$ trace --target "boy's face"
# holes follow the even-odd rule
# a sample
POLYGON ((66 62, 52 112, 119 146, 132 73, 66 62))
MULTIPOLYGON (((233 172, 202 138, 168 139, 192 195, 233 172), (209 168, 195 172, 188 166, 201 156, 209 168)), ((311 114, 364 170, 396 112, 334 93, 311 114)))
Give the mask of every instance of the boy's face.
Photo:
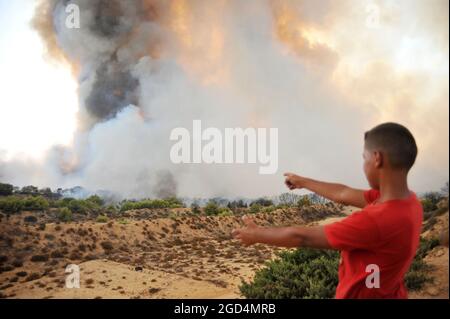
POLYGON ((364 163, 363 168, 367 179, 371 188, 375 189, 379 189, 379 168, 381 167, 381 163, 380 152, 371 151, 364 147, 363 157, 364 163))

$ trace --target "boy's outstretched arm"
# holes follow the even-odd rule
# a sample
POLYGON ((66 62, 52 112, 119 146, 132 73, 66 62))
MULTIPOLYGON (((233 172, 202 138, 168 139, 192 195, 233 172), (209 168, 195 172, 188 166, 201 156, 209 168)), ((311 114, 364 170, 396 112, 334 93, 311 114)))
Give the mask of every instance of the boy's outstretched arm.
POLYGON ((285 183, 290 190, 305 188, 332 201, 346 205, 354 206, 362 209, 367 203, 364 196, 364 190, 356 189, 341 184, 324 182, 319 181, 304 177, 291 173, 287 173, 283 175, 286 177, 285 183))
POLYGON ((331 249, 322 226, 308 227, 292 227, 268 228, 258 226, 251 218, 244 216, 243 220, 246 227, 234 230, 232 234, 235 239, 239 239, 244 245, 248 246, 257 243, 261 243, 274 246, 291 248, 300 247, 306 247, 324 249, 331 249))

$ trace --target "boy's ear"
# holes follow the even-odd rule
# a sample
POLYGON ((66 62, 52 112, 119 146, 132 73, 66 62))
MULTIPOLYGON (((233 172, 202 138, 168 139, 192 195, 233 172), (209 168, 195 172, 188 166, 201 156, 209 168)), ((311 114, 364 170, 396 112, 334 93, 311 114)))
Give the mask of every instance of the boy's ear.
POLYGON ((375 166, 376 168, 380 168, 383 167, 384 158, 382 153, 378 151, 375 151, 374 154, 374 160, 375 166))

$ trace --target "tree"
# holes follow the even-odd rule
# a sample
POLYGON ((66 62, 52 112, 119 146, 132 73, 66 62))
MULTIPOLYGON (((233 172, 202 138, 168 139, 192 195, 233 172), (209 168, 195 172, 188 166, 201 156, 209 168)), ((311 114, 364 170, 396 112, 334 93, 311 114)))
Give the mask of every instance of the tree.
POLYGON ((441 188, 441 193, 443 197, 448 197, 449 195, 449 182, 445 182, 447 183, 441 188))
POLYGON ((32 195, 38 194, 39 190, 38 191, 38 187, 30 185, 28 186, 23 187, 21 191, 23 194, 27 194, 32 195))
POLYGON ((87 201, 88 201, 98 206, 102 206, 104 203, 103 199, 99 196, 97 195, 93 195, 89 197, 88 196, 87 201))
POLYGON ((9 184, 0 183, 0 196, 8 196, 13 194, 13 191, 14 189, 13 185, 9 184))
POLYGON ((217 215, 220 213, 220 209, 219 207, 214 200, 212 200, 205 206, 204 211, 206 215, 211 216, 217 215))
POLYGON ((272 206, 273 204, 272 200, 265 198, 259 198, 251 203, 250 206, 251 206, 255 204, 259 205, 263 207, 265 207, 272 206))
POLYGON ((437 192, 427 192, 422 196, 422 200, 421 201, 425 212, 436 210, 438 208, 437 205, 443 197, 441 193, 437 192))
POLYGON ((191 204, 191 209, 192 213, 197 214, 195 215, 199 215, 201 212, 199 204, 195 201, 191 204))
POLYGON ((299 208, 308 207, 306 206, 311 206, 311 201, 309 197, 310 196, 305 195, 303 196, 298 200, 297 205, 299 208))
POLYGON ((299 195, 297 195, 293 193, 282 193, 278 198, 279 204, 283 206, 295 206, 299 199, 299 195))

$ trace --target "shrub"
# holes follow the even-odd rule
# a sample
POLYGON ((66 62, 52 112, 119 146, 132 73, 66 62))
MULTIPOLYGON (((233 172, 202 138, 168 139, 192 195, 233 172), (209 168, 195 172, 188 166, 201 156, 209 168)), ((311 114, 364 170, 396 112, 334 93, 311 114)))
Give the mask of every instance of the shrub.
POLYGON ((269 207, 264 207, 262 210, 263 213, 270 213, 276 210, 276 207, 274 206, 267 206, 269 207))
POLYGON ((100 196, 96 195, 93 195, 89 197, 85 200, 88 201, 94 204, 94 205, 101 206, 105 203, 104 202, 102 198, 100 196))
POLYGON ((109 219, 108 218, 107 216, 103 215, 99 215, 96 220, 96 222, 101 223, 107 223, 109 219))
POLYGON ((28 197, 24 199, 24 210, 45 210, 49 208, 49 205, 48 200, 41 196, 36 196, 38 197, 28 197))
POLYGON ((263 207, 273 206, 271 205, 273 205, 273 201, 269 199, 265 198, 260 198, 256 200, 251 203, 250 205, 257 204, 263 207))
POLYGON ((72 214, 71 210, 66 207, 64 207, 60 209, 58 213, 58 219, 65 222, 68 222, 72 220, 72 214))
POLYGON ((205 214, 209 216, 213 216, 218 215, 221 211, 219 207, 214 201, 210 201, 205 207, 204 210, 205 214))
POLYGON ((218 216, 225 217, 230 216, 234 216, 233 212, 230 209, 226 208, 221 208, 219 213, 218 216))
POLYGON ((94 195, 85 200, 81 199, 68 198, 64 198, 54 202, 54 206, 60 208, 66 207, 66 208, 70 209, 72 213, 81 214, 86 214, 89 212, 94 212, 99 211, 102 207, 102 202, 101 198, 96 195, 94 195))
POLYGON ((253 204, 251 206, 250 204, 249 213, 254 214, 259 213, 261 211, 262 207, 261 205, 256 203, 257 204, 253 204))
POLYGON ((298 202, 300 195, 299 195, 292 193, 284 193, 279 196, 278 197, 278 202, 280 207, 289 207, 293 206, 298 202))
POLYGON ((201 212, 200 208, 198 204, 194 202, 193 204, 192 202, 191 209, 192 213, 197 215, 201 214, 201 212))
MULTIPOLYGON (((248 298, 264 299, 299 298, 333 298, 335 294, 335 289, 338 283, 338 276, 337 272, 339 261, 339 255, 336 251, 305 249, 300 248, 293 251, 285 251, 280 253, 278 259, 266 263, 265 267, 256 272, 253 281, 249 282, 243 281, 239 288, 242 294, 248 298)), ((438 245, 438 239, 429 240, 421 239, 419 248, 408 272, 405 276, 405 283, 408 290, 417 290, 422 288, 424 284, 433 280, 429 273, 430 266, 423 261, 429 251, 438 245)))
POLYGON ((49 255, 43 254, 45 255, 35 255, 31 257, 31 261, 34 262, 45 262, 49 260, 49 255))
POLYGON ((21 211, 23 208, 23 203, 19 197, 13 196, 8 196, 10 197, 0 198, 0 210, 1 210, 8 213, 15 213, 21 211))
POLYGON ((431 239, 429 240, 421 238, 420 240, 420 244, 415 257, 412 263, 408 272, 405 276, 405 282, 407 289, 412 291, 421 289, 425 283, 434 281, 430 274, 430 266, 426 264, 423 260, 431 250, 435 247, 439 245, 439 239, 431 239))
POLYGON ((184 203, 179 199, 175 197, 169 197, 171 198, 166 198, 165 201, 169 204, 170 208, 181 208, 185 207, 184 203))
POLYGON ((86 200, 81 200, 73 199, 68 203, 68 208, 74 213, 85 214, 90 211, 96 211, 100 208, 96 203, 86 200))
POLYGON ((280 258, 266 263, 266 267, 258 271, 255 275, 253 282, 248 283, 244 281, 239 288, 244 297, 260 299, 309 298, 333 298, 338 281, 337 271, 339 259, 339 254, 334 251, 328 251, 308 249, 297 249, 294 251, 286 251, 279 254, 280 258))
POLYGON ((437 192, 428 192, 423 195, 421 201, 425 212, 436 210, 438 208, 437 205, 439 202, 443 197, 441 193, 437 192))
POLYGON ((47 200, 41 196, 31 197, 8 196, 4 198, 0 198, 0 209, 8 213, 16 213, 25 210, 33 211, 40 210, 45 210, 50 206, 47 200))
POLYGON ((298 208, 302 208, 305 207, 313 205, 310 199, 307 195, 303 195, 297 202, 297 204, 298 208))
POLYGON ((118 221, 119 224, 124 225, 130 224, 129 223, 129 221, 128 220, 124 218, 120 218, 118 221))
POLYGON ((102 241, 104 242, 100 242, 102 243, 100 244, 105 251, 109 251, 113 250, 113 244, 109 241, 102 241))
POLYGON ((184 206, 182 202, 175 198, 170 198, 165 200, 158 199, 150 200, 150 199, 139 201, 126 201, 122 202, 120 210, 123 212, 126 211, 136 209, 151 209, 174 208, 179 208, 184 206))
POLYGON ((241 198, 240 200, 234 201, 229 202, 227 205, 228 208, 232 209, 243 208, 247 208, 248 206, 241 198))
POLYGON ((422 199, 421 202, 423 209, 424 212, 429 212, 433 211, 436 207, 436 205, 429 199, 422 199))

